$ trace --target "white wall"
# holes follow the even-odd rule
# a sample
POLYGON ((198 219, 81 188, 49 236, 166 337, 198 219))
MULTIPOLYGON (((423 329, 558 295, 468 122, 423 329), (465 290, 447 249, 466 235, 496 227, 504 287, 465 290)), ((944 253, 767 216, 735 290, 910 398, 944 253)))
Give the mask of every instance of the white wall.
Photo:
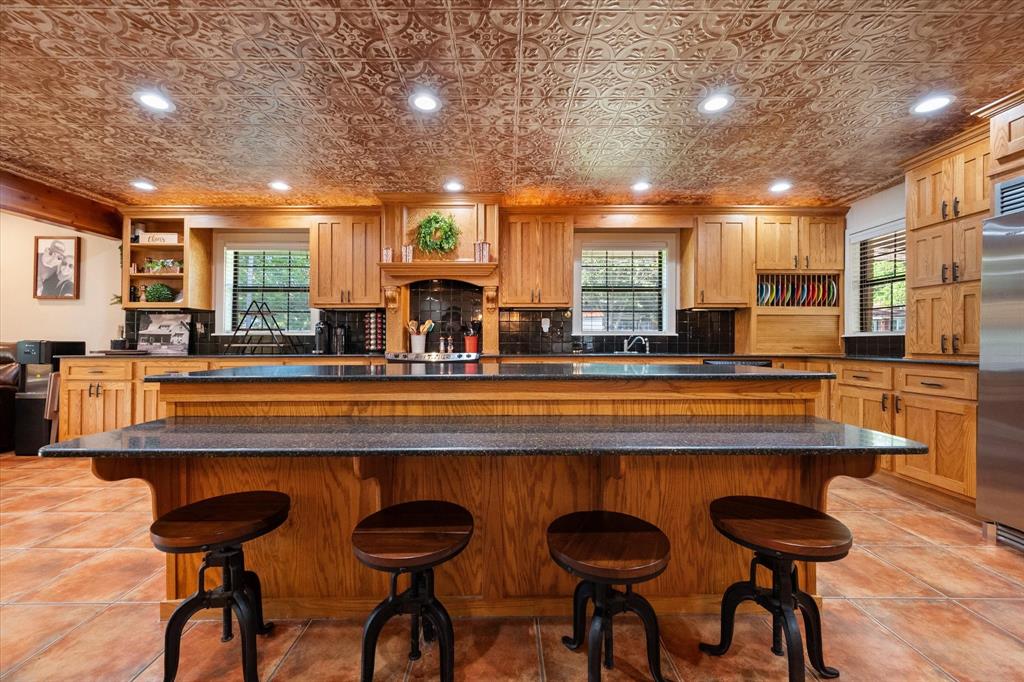
POLYGON ((0 210, 0 341, 11 342, 26 339, 85 341, 89 350, 109 349, 109 341, 116 337, 117 327, 124 322, 124 313, 119 305, 110 305, 111 296, 120 293, 121 282, 120 241, 78 232, 0 210), (81 236, 80 298, 76 300, 41 300, 33 298, 34 240, 35 236, 81 236))

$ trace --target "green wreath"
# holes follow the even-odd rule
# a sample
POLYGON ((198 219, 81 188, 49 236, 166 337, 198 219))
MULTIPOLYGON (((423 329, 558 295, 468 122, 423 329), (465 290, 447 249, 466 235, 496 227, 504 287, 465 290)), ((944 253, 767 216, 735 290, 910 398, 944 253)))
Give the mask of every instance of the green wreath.
POLYGON ((420 250, 424 252, 447 253, 453 250, 457 245, 460 232, 452 215, 445 217, 434 211, 418 223, 417 244, 420 250))

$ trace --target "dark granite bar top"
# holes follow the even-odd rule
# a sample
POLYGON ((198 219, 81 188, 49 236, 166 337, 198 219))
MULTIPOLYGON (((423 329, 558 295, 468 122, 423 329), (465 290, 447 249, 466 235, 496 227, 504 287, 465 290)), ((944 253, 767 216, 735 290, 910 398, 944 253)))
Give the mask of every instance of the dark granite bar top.
POLYGON ((601 455, 847 455, 926 454, 926 445, 892 435, 813 417, 731 416, 469 416, 446 420, 429 417, 183 417, 153 421, 113 431, 90 435, 42 447, 41 457, 238 457, 367 456, 517 456, 540 455, 592 456, 601 455))
POLYGON ((373 366, 296 365, 292 366, 248 366, 196 372, 150 376, 144 379, 148 382, 176 383, 211 382, 263 382, 397 380, 578 380, 631 379, 758 381, 769 380, 824 380, 836 378, 834 374, 828 373, 743 366, 667 365, 632 363, 505 363, 500 364, 462 363, 391 363, 373 366))

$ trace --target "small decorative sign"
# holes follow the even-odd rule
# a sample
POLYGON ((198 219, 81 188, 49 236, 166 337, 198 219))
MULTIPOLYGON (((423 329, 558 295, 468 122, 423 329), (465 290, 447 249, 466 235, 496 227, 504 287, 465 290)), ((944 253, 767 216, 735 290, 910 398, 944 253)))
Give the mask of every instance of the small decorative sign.
POLYGON ((139 235, 139 243, 144 244, 178 244, 178 233, 158 233, 144 232, 139 235))

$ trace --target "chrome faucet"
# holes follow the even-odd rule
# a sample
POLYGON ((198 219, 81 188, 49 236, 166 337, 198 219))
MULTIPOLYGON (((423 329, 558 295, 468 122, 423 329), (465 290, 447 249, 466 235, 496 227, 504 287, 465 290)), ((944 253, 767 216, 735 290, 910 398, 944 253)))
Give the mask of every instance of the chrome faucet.
POLYGON ((628 337, 624 342, 623 347, 623 352, 631 352, 631 348, 638 342, 642 342, 644 347, 644 353, 649 354, 649 343, 647 338, 637 335, 628 337))

